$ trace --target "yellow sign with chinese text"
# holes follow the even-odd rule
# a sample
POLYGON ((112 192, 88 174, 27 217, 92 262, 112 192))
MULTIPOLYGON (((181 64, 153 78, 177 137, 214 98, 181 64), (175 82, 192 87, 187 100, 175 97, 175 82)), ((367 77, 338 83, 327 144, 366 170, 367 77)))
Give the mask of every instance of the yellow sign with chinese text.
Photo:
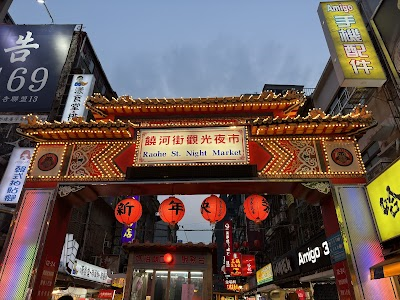
POLYGON ((342 2, 321 2, 318 11, 331 55, 332 60, 340 85, 346 87, 381 87, 386 80, 386 77, 359 10, 355 1, 346 1, 342 2))
POLYGON ((400 160, 399 160, 390 167, 383 173, 367 185, 367 190, 373 215, 375 219, 377 230, 382 241, 386 241, 395 237, 400 236, 400 184, 399 180, 400 168, 400 160))
POLYGON ((272 263, 268 264, 257 271, 256 274, 257 285, 260 285, 271 281, 273 280, 272 263))

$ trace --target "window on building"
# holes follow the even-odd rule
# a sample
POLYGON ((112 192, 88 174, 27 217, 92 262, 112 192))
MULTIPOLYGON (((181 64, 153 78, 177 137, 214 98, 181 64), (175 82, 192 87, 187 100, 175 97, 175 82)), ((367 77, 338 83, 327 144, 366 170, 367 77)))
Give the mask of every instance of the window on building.
POLYGON ((371 144, 370 144, 368 148, 366 148, 362 154, 362 158, 365 166, 367 170, 370 170, 380 159, 381 158, 377 155, 380 151, 379 143, 376 141, 371 144))

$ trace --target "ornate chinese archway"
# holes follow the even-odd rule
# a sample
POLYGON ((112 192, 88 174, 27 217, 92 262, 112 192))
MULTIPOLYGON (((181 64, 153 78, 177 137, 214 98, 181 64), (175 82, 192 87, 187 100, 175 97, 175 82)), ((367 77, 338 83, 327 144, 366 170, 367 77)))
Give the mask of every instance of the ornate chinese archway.
MULTIPOLYGON (((388 281, 370 284, 364 282, 365 275, 357 275, 365 266, 357 263, 357 258, 361 255, 354 242, 351 248, 349 243, 354 235, 343 220, 345 202, 351 198, 351 193, 357 196, 355 206, 369 207, 361 191, 365 173, 356 138, 375 123, 371 115, 363 106, 346 115, 329 116, 318 110, 312 110, 303 118, 297 113, 307 100, 301 92, 289 91, 284 96, 265 91, 259 95, 244 95, 236 97, 152 99, 133 99, 127 96, 109 100, 98 94, 88 98, 86 105, 97 119, 86 122, 79 118, 66 122, 41 122, 34 116, 28 116, 28 124, 20 124, 19 133, 38 142, 29 171, 27 181, 14 228, 15 237, 27 223, 41 228, 32 241, 36 250, 30 259, 39 261, 30 265, 31 270, 38 266, 35 275, 18 273, 22 269, 12 260, 5 260, 0 286, 17 295, 25 294, 30 279, 35 299, 41 299, 43 274, 49 274, 46 262, 58 262, 57 253, 46 238, 56 227, 66 230, 65 224, 56 224, 56 219, 64 219, 69 211, 58 209, 66 201, 59 201, 60 197, 75 205, 94 200, 99 196, 161 194, 238 193, 261 193, 292 194, 314 203, 321 203, 327 237, 340 231, 345 242, 348 259, 341 269, 353 285, 345 288, 351 299, 370 290, 386 288, 388 281), (7 284, 8 272, 21 274, 21 285, 17 288, 7 284), (38 218, 29 223, 32 212, 25 208, 45 202, 45 208, 37 214, 38 218), (43 253, 38 253, 41 240, 45 241, 43 253), (50 227, 40 221, 40 217, 49 219, 50 227)), ((16 256, 24 245, 14 242, 7 249, 7 257, 16 256)), ((374 248, 369 253, 374 260, 379 259, 379 251, 374 248)), ((365 220, 369 227, 373 220, 365 220)), ((373 232, 367 233, 373 240, 373 232)))

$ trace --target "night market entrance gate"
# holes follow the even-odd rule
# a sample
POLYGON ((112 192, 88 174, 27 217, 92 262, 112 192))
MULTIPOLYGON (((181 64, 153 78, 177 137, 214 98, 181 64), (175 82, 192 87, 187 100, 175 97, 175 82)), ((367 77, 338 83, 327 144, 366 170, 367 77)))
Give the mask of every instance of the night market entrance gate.
MULTIPOLYGON (((86 122, 77 117, 68 122, 41 122, 34 116, 28 116, 28 124, 20 124, 20 133, 38 142, 12 227, 12 233, 1 268, 0 279, 1 298, 21 300, 31 295, 33 299, 48 299, 53 287, 72 206, 96 200, 98 196, 203 194, 252 194, 257 193, 290 194, 309 203, 321 205, 327 239, 338 233, 343 238, 347 259, 333 264, 340 299, 396 299, 390 279, 369 280, 369 267, 381 261, 383 256, 370 212, 364 186, 365 172, 356 140, 374 121, 370 113, 360 106, 347 116, 329 116, 318 110, 312 110, 303 118, 298 113, 306 100, 302 93, 290 91, 283 95, 265 92, 259 95, 244 95, 237 97, 161 99, 133 99, 127 96, 109 100, 99 95, 89 97, 86 104, 97 120, 86 122)), ((208 295, 211 300, 212 288, 208 286, 208 295)), ((128 278, 127 285, 129 293, 130 283, 128 278)))

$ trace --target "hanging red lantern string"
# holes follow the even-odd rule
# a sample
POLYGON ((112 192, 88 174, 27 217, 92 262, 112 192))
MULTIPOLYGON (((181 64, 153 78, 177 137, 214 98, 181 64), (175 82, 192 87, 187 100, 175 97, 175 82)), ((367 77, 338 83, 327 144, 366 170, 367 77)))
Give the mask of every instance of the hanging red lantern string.
POLYGON ((159 209, 160 218, 165 222, 172 226, 176 225, 184 216, 185 212, 185 208, 183 202, 179 199, 175 197, 172 196, 166 199, 160 204, 159 209))
POLYGON ((237 250, 238 250, 240 246, 239 242, 234 242, 234 249, 237 250))
POLYGON ((246 198, 243 204, 244 210, 245 213, 247 218, 253 221, 257 224, 261 223, 264 220, 268 217, 270 211, 270 207, 269 204, 265 198, 259 195, 250 195, 250 196, 246 198))
POLYGON ((201 205, 200 211, 203 218, 211 223, 212 225, 220 221, 225 217, 226 211, 226 205, 224 201, 220 198, 214 195, 212 195, 203 200, 203 201, 201 205))
POLYGON ((129 225, 138 221, 140 218, 142 214, 142 206, 140 202, 134 198, 129 198, 122 200, 116 205, 114 213, 116 218, 120 223, 124 224, 129 225))

